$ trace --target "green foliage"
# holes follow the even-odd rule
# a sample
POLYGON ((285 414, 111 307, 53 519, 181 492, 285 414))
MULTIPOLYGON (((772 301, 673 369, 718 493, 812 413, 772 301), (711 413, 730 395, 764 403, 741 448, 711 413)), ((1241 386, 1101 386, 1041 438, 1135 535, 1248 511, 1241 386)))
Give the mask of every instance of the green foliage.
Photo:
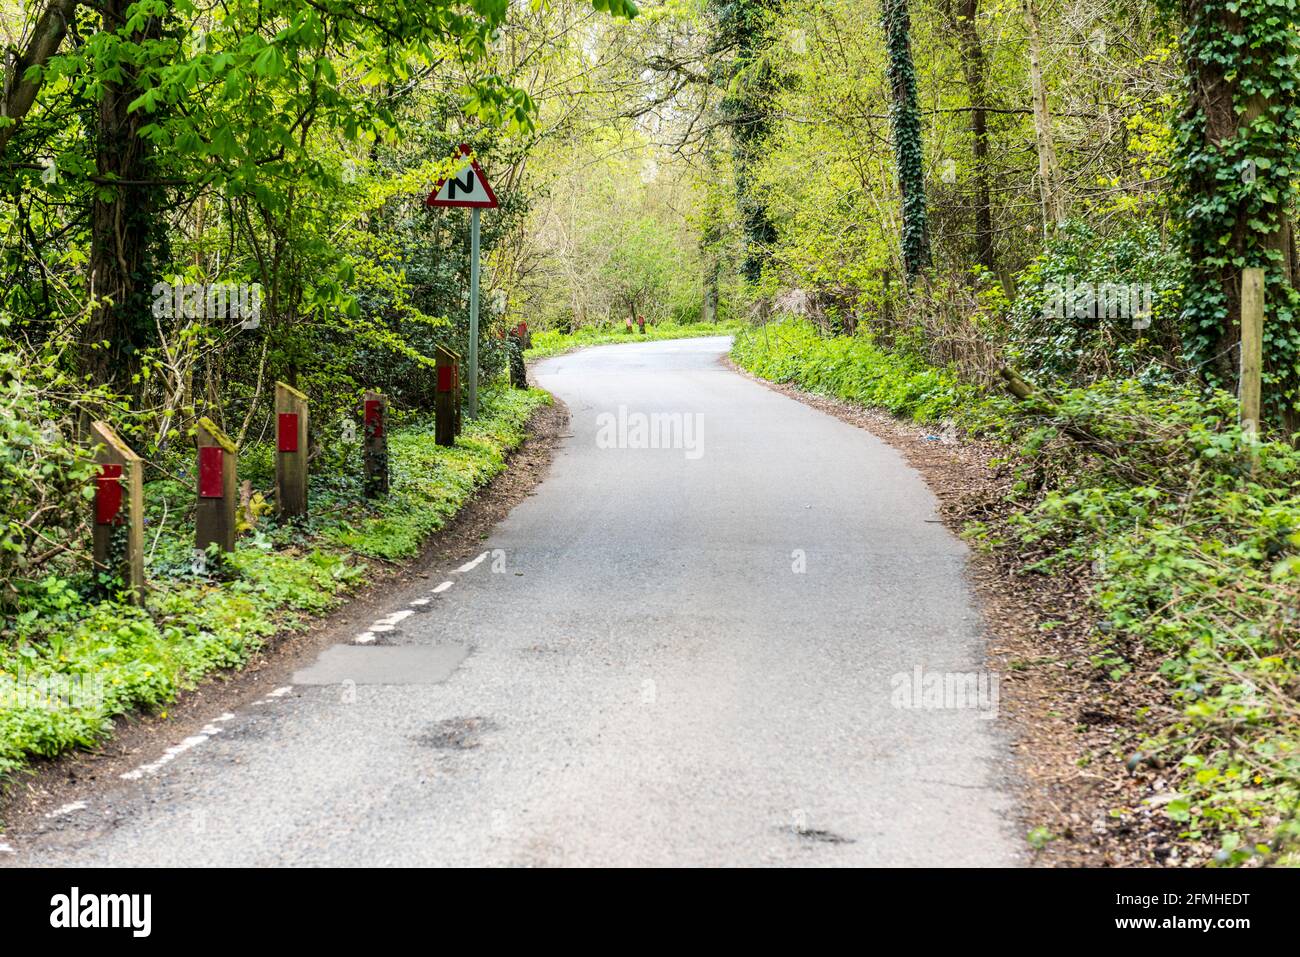
MULTIPOLYGON (((654 322, 682 316, 699 317, 704 273, 700 232, 707 227, 698 218, 684 215, 709 189, 687 165, 654 146, 640 131, 629 131, 614 142, 607 131, 597 129, 566 153, 548 157, 535 175, 546 184, 529 212, 530 254, 538 262, 523 282, 509 291, 514 311, 534 329, 557 328, 569 331, 621 322, 641 315, 654 322)), ((723 243, 720 239, 708 253, 716 256, 723 243)))
POLYGON ((50 573, 24 590, 22 610, 5 619, 0 635, 0 777, 20 769, 30 756, 51 756, 73 747, 91 747, 111 729, 111 717, 137 709, 158 709, 213 670, 236 667, 263 643, 336 605, 345 593, 365 578, 366 559, 391 561, 415 557, 430 533, 444 525, 475 491, 505 467, 505 453, 522 440, 527 418, 550 397, 538 391, 486 390, 481 397, 483 413, 450 449, 436 445, 432 423, 419 422, 391 435, 392 493, 386 500, 362 502, 359 477, 340 489, 313 483, 312 516, 305 524, 279 525, 266 518, 239 540, 223 580, 196 575, 190 565, 192 486, 178 481, 151 482, 148 487, 149 596, 146 608, 91 600, 90 576, 82 572, 50 573), (51 688, 67 701, 57 707, 25 696, 51 688))
POLYGON ((1236 400, 1221 392, 1206 398, 1191 390, 1115 381, 1063 393, 1049 419, 1024 411, 1002 424, 1017 445, 1014 501, 1024 510, 1010 520, 1014 545, 1044 571, 1090 561, 1095 579, 1092 603, 1100 622, 1094 665, 1120 696, 1126 682, 1159 681, 1167 693, 1170 709, 1141 716, 1139 752, 1166 761, 1165 772, 1182 796, 1164 810, 1195 841, 1253 838, 1270 856, 1300 839, 1300 730, 1294 720, 1294 695, 1300 681, 1300 505, 1294 476, 1300 475, 1300 452, 1282 443, 1259 443, 1236 424, 1236 400), (1094 437, 1086 443, 1063 435, 1066 425, 1094 437))
POLYGON ((1178 191, 1178 226, 1190 265, 1183 319, 1188 352, 1209 383, 1231 389, 1237 380, 1232 345, 1239 339, 1236 285, 1243 267, 1266 267, 1265 396, 1272 417, 1294 428, 1300 423, 1300 297, 1291 278, 1291 229, 1300 196, 1294 158, 1300 146, 1300 86, 1295 69, 1300 59, 1300 7, 1292 0, 1208 0, 1187 4, 1163 0, 1162 6, 1186 15, 1180 44, 1188 67, 1184 80, 1184 110, 1177 128, 1173 168, 1178 191))
POLYGON ((1182 370, 1179 316, 1182 303, 1181 280, 1187 268, 1178 251, 1167 244, 1153 226, 1140 222, 1104 233, 1085 221, 1074 219, 1062 225, 1048 241, 1042 253, 1018 276, 1019 294, 1008 310, 1009 357, 1014 368, 1033 370, 1037 380, 1060 378, 1088 382, 1104 376, 1141 376, 1151 381, 1173 379, 1182 370), (1119 315, 1107 315, 1107 308, 1086 298, 1105 291, 1107 284, 1121 289, 1119 315), (1129 288, 1141 288, 1142 308, 1130 301, 1129 288), (1149 296, 1150 311, 1141 315, 1149 296))
POLYGON ((800 320, 788 320, 740 332, 732 349, 732 358, 744 369, 773 381, 794 384, 806 390, 870 406, 880 407, 924 423, 938 422, 951 416, 973 391, 959 384, 953 374, 933 368, 912 357, 891 353, 876 346, 869 335, 828 337, 820 334, 810 323, 800 320))
POLYGON ((725 89, 720 112, 731 133, 735 190, 745 241, 742 274, 751 284, 759 281, 777 238, 776 230, 768 215, 767 200, 756 181, 754 172, 773 126, 773 98, 779 82, 767 55, 770 39, 767 34, 770 20, 780 6, 775 0, 723 0, 714 3, 714 48, 731 54, 717 68, 719 82, 725 89))
POLYGON ((24 364, 18 353, 0 349, 0 611, 14 607, 34 585, 42 563, 76 545, 74 527, 89 514, 87 501, 92 477, 97 471, 91 451, 69 439, 76 424, 64 399, 71 384, 40 363, 24 364))

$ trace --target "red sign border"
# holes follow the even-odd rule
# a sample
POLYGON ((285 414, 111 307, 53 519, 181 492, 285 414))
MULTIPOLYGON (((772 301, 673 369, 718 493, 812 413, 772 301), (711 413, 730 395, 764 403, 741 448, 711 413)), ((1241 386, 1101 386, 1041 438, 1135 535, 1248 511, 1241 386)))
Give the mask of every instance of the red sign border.
MULTIPOLYGON (((437 195, 445 183, 447 178, 439 180, 424 202, 427 207, 458 207, 481 208, 497 208, 500 204, 487 178, 476 159, 470 159, 470 165, 482 183, 489 197, 489 201, 472 201, 436 200, 437 195)), ((459 146, 461 157, 469 157, 472 151, 469 145, 463 143, 459 146)))

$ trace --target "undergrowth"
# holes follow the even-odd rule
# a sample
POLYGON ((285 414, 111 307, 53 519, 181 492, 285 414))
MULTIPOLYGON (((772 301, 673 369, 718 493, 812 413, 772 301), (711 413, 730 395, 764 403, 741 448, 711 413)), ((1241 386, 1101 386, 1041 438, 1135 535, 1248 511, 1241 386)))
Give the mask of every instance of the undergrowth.
POLYGON ((932 367, 915 358, 890 353, 876 346, 868 335, 825 337, 809 322, 791 320, 745 330, 737 335, 731 354, 735 362, 752 373, 776 382, 796 384, 806 390, 865 405, 878 407, 928 424, 950 417, 974 393, 957 382, 956 375, 932 367))

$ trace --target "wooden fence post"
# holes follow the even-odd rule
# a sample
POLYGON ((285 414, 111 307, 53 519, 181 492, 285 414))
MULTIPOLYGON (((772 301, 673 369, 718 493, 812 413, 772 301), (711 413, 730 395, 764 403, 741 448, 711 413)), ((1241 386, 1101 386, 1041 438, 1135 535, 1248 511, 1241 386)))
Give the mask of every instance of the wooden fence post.
POLYGON ((1240 425, 1258 434, 1261 417, 1263 342, 1263 330, 1265 306, 1265 274, 1263 268, 1253 267, 1243 270, 1241 292, 1240 382, 1239 387, 1240 425))
POLYGON ((444 446, 452 446, 458 433, 459 385, 457 367, 459 357, 449 349, 439 346, 435 355, 437 379, 435 406, 435 437, 437 444, 444 446))
POLYGON ((96 571, 116 576, 127 590, 133 603, 143 604, 145 592, 143 535, 143 462, 105 422, 97 421, 90 426, 91 441, 98 446, 96 457, 100 470, 96 480, 93 510, 92 556, 96 571))
POLYGON ((238 456, 235 443, 206 417, 199 420, 196 427, 198 469, 195 548, 205 554, 208 546, 215 543, 225 552, 234 551, 236 534, 236 507, 238 500, 236 482, 238 456))
POLYGON ((363 454, 365 474, 364 490, 367 496, 387 495, 390 485, 387 436, 388 398, 379 392, 366 391, 363 398, 364 417, 364 437, 363 454))
POLYGON ((277 382, 275 405, 277 424, 276 484, 277 492, 277 513, 281 518, 307 516, 308 509, 308 399, 302 392, 282 382, 277 382))
POLYGON ((517 389, 527 389, 527 373, 524 353, 531 345, 531 337, 528 331, 526 323, 521 322, 508 334, 510 377, 512 386, 517 389))

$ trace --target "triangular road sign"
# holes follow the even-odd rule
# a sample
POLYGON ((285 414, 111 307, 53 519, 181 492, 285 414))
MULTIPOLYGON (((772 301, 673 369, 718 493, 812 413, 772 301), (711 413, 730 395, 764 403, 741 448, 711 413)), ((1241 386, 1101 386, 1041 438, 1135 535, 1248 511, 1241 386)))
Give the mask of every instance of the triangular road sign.
MULTIPOLYGON (((470 159, 468 165, 452 176, 440 181, 426 199, 426 206, 438 206, 496 208, 499 204, 485 175, 476 160, 470 159)), ((471 150, 467 144, 461 144, 460 149, 462 157, 469 157, 471 150)))

